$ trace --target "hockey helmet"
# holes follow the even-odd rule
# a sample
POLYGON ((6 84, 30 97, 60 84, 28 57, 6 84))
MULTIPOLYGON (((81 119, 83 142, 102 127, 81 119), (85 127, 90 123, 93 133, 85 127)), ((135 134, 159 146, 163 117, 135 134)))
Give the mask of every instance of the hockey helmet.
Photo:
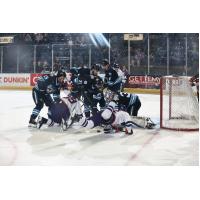
POLYGON ((106 90, 104 93, 104 97, 107 102, 109 102, 116 99, 114 98, 119 95, 117 94, 113 91, 109 90, 106 90))
POLYGON ((109 63, 108 59, 104 59, 102 63, 103 65, 104 66, 109 64, 109 63))
POLYGON ((94 64, 91 68, 91 70, 95 70, 100 71, 101 66, 99 65, 101 64, 94 64))
POLYGON ((65 78, 66 77, 66 73, 64 71, 60 70, 56 72, 58 73, 56 75, 58 78, 62 76, 65 78))
POLYGON ((113 68, 117 68, 118 69, 119 68, 119 64, 115 63, 113 64, 113 68))

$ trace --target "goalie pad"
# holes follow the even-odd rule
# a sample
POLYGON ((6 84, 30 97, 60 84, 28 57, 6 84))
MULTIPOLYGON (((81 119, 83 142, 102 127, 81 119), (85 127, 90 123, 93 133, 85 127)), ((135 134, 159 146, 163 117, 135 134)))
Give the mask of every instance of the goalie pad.
POLYGON ((149 117, 142 117, 136 116, 132 116, 131 118, 134 125, 141 128, 149 129, 153 129, 156 125, 149 117))

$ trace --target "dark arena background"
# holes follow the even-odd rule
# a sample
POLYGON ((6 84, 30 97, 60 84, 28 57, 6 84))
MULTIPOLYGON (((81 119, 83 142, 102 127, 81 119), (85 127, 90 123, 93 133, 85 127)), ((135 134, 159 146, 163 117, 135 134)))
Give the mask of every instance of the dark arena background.
POLYGON ((94 64, 101 63, 104 58, 108 59, 111 64, 118 63, 121 69, 124 70, 127 75, 132 76, 126 83, 128 88, 137 87, 139 83, 141 89, 142 88, 147 87, 156 88, 156 81, 159 82, 159 77, 171 75, 180 76, 193 76, 199 72, 199 33, 171 33, 167 34, 163 33, 159 34, 157 33, 133 34, 111 33, 102 34, 75 33, 58 34, 52 33, 22 33, 24 34, 16 33, 0 33, 0 70, 1 74, 8 74, 13 73, 18 74, 29 73, 33 74, 38 73, 49 73, 63 68, 66 72, 69 72, 71 68, 78 68, 84 66, 89 68, 94 64), (149 76, 150 78, 155 84, 151 85, 151 81, 144 82, 144 76, 149 76))

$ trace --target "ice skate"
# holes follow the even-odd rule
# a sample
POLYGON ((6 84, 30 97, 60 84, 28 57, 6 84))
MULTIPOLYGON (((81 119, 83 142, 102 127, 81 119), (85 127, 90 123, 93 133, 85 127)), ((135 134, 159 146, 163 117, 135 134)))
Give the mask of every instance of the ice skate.
POLYGON ((28 127, 31 128, 37 128, 37 122, 33 119, 31 118, 29 122, 29 123, 28 127))
POLYGON ((37 128, 40 129, 43 125, 47 123, 48 120, 46 118, 42 117, 39 116, 38 119, 37 124, 37 128))

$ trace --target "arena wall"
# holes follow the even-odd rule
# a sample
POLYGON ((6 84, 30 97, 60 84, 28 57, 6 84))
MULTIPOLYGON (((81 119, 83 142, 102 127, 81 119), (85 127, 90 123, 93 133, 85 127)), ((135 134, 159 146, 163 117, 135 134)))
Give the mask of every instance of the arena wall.
MULTIPOLYGON (((32 88, 35 84, 39 76, 43 75, 38 73, 34 73, 28 74, 29 73, 19 74, 15 73, 17 74, 11 73, 13 74, 7 73, 4 73, 0 74, 0 90, 31 90, 32 88)), ((125 92, 142 94, 140 93, 148 94, 146 93, 153 94, 159 94, 159 89, 160 77, 144 76, 129 76, 125 85, 125 89, 124 90, 125 92)))

